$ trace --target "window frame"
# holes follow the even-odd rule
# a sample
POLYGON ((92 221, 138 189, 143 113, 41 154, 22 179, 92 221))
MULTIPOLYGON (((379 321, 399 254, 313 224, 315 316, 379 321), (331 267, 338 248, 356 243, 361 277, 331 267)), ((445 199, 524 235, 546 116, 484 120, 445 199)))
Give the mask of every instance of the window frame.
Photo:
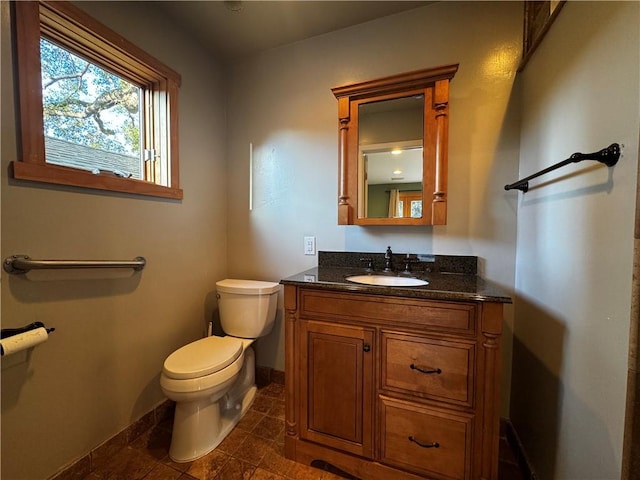
POLYGON ((12 177, 16 179, 176 199, 183 199, 183 192, 179 185, 178 128, 178 93, 182 76, 67 1, 14 1, 16 56, 21 145, 22 149, 20 160, 11 162, 12 177), (40 46, 40 36, 53 41, 70 50, 86 57, 100 67, 142 87, 145 93, 145 128, 140 134, 146 136, 152 129, 153 147, 163 158, 159 161, 144 161, 145 180, 119 177, 104 173, 96 174, 79 169, 46 163, 45 154, 40 46), (154 183, 163 179, 166 185, 154 183))

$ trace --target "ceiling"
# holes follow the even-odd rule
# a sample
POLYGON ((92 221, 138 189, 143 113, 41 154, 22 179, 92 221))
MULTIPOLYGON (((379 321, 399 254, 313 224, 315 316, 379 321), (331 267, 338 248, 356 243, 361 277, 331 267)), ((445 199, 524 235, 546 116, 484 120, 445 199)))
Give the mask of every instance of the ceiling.
POLYGON ((371 185, 376 184, 392 184, 421 183, 423 179, 422 169, 423 161, 423 149, 420 147, 403 149, 400 154, 392 154, 391 152, 397 149, 389 149, 385 151, 372 153, 367 153, 367 183, 371 185))
POLYGON ((269 49, 404 11, 427 5, 433 1, 327 1, 304 0, 300 1, 269 1, 263 0, 237 1, 201 0, 199 1, 158 1, 157 5, 188 30, 210 51, 220 60, 228 61, 269 49))

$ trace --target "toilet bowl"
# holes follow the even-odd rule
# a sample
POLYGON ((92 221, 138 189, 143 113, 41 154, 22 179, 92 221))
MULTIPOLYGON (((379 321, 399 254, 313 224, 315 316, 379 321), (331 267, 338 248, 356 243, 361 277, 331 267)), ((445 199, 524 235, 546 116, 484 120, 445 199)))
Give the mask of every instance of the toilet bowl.
POLYGON ((244 280, 224 280, 216 283, 222 327, 228 335, 223 337, 211 336, 197 340, 176 350, 165 360, 160 378, 160 383, 163 393, 176 403, 172 437, 169 455, 174 462, 188 462, 204 456, 219 445, 251 406, 256 393, 255 378, 255 355, 251 346, 255 339, 271 332, 276 313, 279 283, 244 280))

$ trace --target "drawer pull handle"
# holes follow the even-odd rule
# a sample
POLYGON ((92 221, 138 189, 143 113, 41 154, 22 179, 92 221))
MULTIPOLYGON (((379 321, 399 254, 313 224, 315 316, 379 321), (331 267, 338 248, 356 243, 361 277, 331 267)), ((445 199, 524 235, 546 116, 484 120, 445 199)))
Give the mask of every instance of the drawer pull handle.
POLYGON ((371 346, 368 344, 364 344, 363 347, 363 351, 365 352, 369 352, 371 350, 371 346))
POLYGON ((424 367, 413 364, 411 364, 410 367, 413 370, 417 370, 422 373, 427 374, 433 374, 433 373, 437 374, 441 374, 442 372, 441 368, 424 367))
POLYGON ((408 439, 410 441, 417 444, 419 446, 423 448, 439 448, 440 446, 438 442, 426 443, 428 444, 422 443, 414 438, 413 436, 409 436, 408 439))

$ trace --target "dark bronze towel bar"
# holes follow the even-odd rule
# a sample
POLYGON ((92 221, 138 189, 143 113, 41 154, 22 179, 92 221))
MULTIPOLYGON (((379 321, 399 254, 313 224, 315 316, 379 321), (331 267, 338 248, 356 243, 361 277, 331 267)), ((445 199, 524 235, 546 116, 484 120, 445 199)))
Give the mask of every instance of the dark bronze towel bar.
POLYGON ((527 192, 529 188, 529 180, 550 172, 571 163, 576 163, 585 160, 594 160, 603 163, 609 167, 615 166, 621 154, 621 148, 618 143, 614 143, 609 146, 597 152, 589 153, 585 154, 581 153, 575 153, 567 159, 511 184, 505 185, 504 190, 518 189, 523 192, 527 192))

